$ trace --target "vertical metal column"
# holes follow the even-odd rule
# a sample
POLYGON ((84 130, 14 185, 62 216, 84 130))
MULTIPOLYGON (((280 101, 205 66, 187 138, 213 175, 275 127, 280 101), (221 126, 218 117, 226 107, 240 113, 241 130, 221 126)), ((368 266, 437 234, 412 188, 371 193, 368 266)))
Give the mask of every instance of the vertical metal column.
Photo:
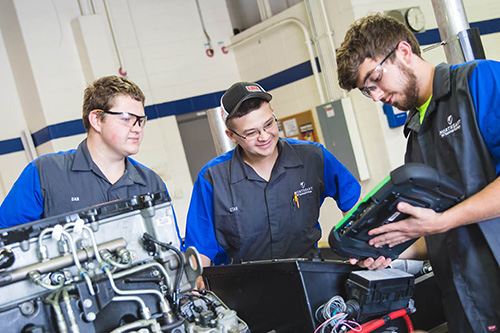
POLYGON ((440 35, 442 40, 447 42, 444 46, 445 53, 448 63, 453 64, 461 63, 479 58, 485 58, 478 31, 470 28, 465 12, 462 0, 432 0, 435 15, 437 22, 440 35), (470 39, 473 39, 472 44, 470 39))
MULTIPOLYGON (((336 59, 336 51, 333 39, 333 32, 330 26, 324 2, 323 0, 305 0, 304 2, 310 25, 313 38, 321 68, 321 74, 324 80, 326 90, 328 97, 327 101, 329 102, 346 97, 345 91, 338 86, 337 68, 336 59)), ((322 104, 326 103, 324 100, 322 104)))
POLYGON ((206 111, 207 117, 212 135, 214 142, 217 155, 220 155, 234 148, 234 144, 225 133, 226 126, 222 118, 221 114, 222 110, 220 106, 206 111))

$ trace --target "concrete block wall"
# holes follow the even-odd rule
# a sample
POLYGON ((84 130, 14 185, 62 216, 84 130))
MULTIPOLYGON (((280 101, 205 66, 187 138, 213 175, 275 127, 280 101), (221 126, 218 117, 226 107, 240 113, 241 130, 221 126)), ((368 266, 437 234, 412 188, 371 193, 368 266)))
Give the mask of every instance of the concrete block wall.
MULTIPOLYGON (((80 55, 73 27, 75 20, 83 16, 80 4, 85 3, 94 7, 94 14, 102 18, 103 32, 98 36, 109 45, 101 57, 112 65, 101 75, 118 74, 119 63, 106 15, 106 8, 112 23, 114 36, 124 69, 130 79, 139 84, 146 94, 146 105, 151 106, 220 93, 237 80, 260 81, 308 62, 309 58, 302 30, 295 24, 285 23, 279 28, 268 31, 224 54, 220 47, 233 44, 285 18, 295 18, 309 26, 304 4, 299 3, 266 21, 234 36, 225 0, 199 0, 205 26, 215 51, 213 58, 206 57, 206 40, 195 1, 177 0, 85 0, 77 1, 1 0, 0 5, 0 112, 3 120, 0 124, 0 142, 15 144, 22 131, 27 128, 33 133, 54 125, 80 119, 83 92, 88 80, 80 55)), ((172 196, 182 234, 192 188, 192 184, 175 116, 158 117, 148 122, 141 151, 134 158, 158 172, 165 181, 172 196)), ((348 94, 352 101, 370 171, 371 178, 363 183, 363 194, 367 193, 397 165, 401 164, 405 141, 400 128, 392 129, 388 128, 381 106, 365 98, 357 90, 348 94)), ((309 74, 297 80, 271 88, 267 87, 274 96, 272 105, 278 117, 283 117, 315 108, 321 101, 314 77, 309 74)), ((349 25, 356 19, 376 10, 383 11, 402 7, 401 2, 396 0, 324 0, 337 48, 340 44, 349 25)), ((4 197, 28 160, 23 150, 0 154, 0 200, 4 197)), ((500 4, 495 0, 464 0, 469 22, 474 22, 500 18, 500 4)), ((73 135, 50 139, 37 147, 38 154, 74 148, 86 135, 75 131, 73 135)), ((329 200, 323 205, 320 221, 323 226, 325 241, 331 227, 342 218, 333 201, 329 200)), ((493 33, 481 37, 488 58, 500 60, 500 33, 493 33)), ((430 0, 413 0, 404 3, 404 7, 420 6, 426 16, 426 30, 437 28, 430 0)), ((444 52, 439 48, 423 55, 434 64, 445 61, 444 52)), ((171 114, 182 113, 183 110, 172 109, 171 114)))
MULTIPOLYGON (((0 84, 0 111, 7 121, 1 121, 0 142, 19 139, 22 130, 28 128, 33 134, 50 126, 81 119, 81 108, 84 89, 88 82, 79 54, 73 28, 74 22, 84 14, 102 17, 103 31, 91 31, 98 38, 106 40, 109 48, 101 55, 104 62, 109 60, 106 55, 110 54, 115 57, 102 75, 119 74, 119 63, 106 15, 106 9, 109 14, 122 63, 128 77, 139 85, 145 93, 147 106, 191 97, 224 90, 240 78, 233 55, 221 53, 220 46, 227 44, 233 32, 224 0, 200 1, 207 31, 210 35, 215 49, 215 56, 209 59, 205 52, 206 39, 202 29, 198 10, 194 1, 119 0, 75 1, 59 0, 44 2, 33 0, 1 0, 0 5, 0 66, 2 77, 0 84), (80 3, 86 3, 95 9, 95 13, 82 13, 80 3)), ((182 231, 191 194, 192 184, 175 116, 155 118, 148 123, 141 152, 133 158, 159 172, 166 183, 173 200, 182 231)), ((0 155, 0 201, 4 197, 28 161, 25 151, 17 151, 0 155)), ((74 148, 86 135, 75 131, 71 136, 50 139, 36 148, 39 155, 46 153, 74 148)))

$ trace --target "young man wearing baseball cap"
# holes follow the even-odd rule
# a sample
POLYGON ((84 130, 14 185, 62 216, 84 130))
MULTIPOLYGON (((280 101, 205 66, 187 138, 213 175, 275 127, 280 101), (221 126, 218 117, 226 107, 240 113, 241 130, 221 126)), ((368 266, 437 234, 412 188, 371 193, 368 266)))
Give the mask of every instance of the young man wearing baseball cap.
POLYGON ((320 144, 279 137, 277 121, 270 104, 272 96, 256 83, 239 82, 232 85, 221 98, 221 104, 226 120, 226 134, 236 144, 236 148, 212 160, 201 170, 195 183, 188 212, 185 241, 187 246, 194 246, 201 253, 204 265, 260 260, 286 258, 308 258, 318 256, 317 242, 322 235, 318 221, 320 206, 326 197, 332 197, 343 212, 349 211, 358 201, 361 187, 351 173, 327 150, 320 144))

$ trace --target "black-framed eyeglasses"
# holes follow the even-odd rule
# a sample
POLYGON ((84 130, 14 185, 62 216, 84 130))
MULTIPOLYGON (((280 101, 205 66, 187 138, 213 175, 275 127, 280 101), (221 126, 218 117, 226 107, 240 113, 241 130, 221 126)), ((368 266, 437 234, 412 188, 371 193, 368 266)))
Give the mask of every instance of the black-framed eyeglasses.
POLYGON ((121 117, 116 117, 116 119, 119 123, 123 125, 131 128, 135 126, 137 124, 142 128, 144 127, 147 120, 147 116, 146 115, 142 116, 127 112, 118 112, 106 110, 95 110, 98 112, 107 114, 116 115, 120 116, 121 117))
POLYGON ((387 60, 397 49, 399 45, 399 41, 397 44, 387 55, 372 71, 368 73, 365 79, 363 87, 359 89, 363 95, 371 99, 372 97, 372 92, 376 91, 378 87, 376 84, 382 80, 383 74, 387 69, 383 66, 387 60), (373 83, 371 86, 367 86, 370 82, 373 83))
POLYGON ((248 140, 250 140, 255 139, 261 135, 262 131, 264 131, 267 133, 271 130, 273 130, 277 124, 277 120, 275 116, 272 116, 274 117, 264 124, 264 126, 260 129, 251 129, 244 132, 245 135, 242 135, 231 129, 228 130, 230 131, 243 139, 248 140))

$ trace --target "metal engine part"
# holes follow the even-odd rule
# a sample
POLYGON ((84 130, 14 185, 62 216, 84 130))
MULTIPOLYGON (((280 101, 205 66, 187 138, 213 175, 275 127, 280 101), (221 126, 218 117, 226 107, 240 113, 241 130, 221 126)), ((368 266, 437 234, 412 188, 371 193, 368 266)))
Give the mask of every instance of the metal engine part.
POLYGON ((104 332, 246 332, 248 327, 216 295, 210 292, 204 296, 192 292, 197 278, 202 274, 202 265, 197 250, 191 247, 182 253, 170 197, 164 192, 157 192, 95 206, 82 210, 0 230, 0 320, 3 332, 104 332))

